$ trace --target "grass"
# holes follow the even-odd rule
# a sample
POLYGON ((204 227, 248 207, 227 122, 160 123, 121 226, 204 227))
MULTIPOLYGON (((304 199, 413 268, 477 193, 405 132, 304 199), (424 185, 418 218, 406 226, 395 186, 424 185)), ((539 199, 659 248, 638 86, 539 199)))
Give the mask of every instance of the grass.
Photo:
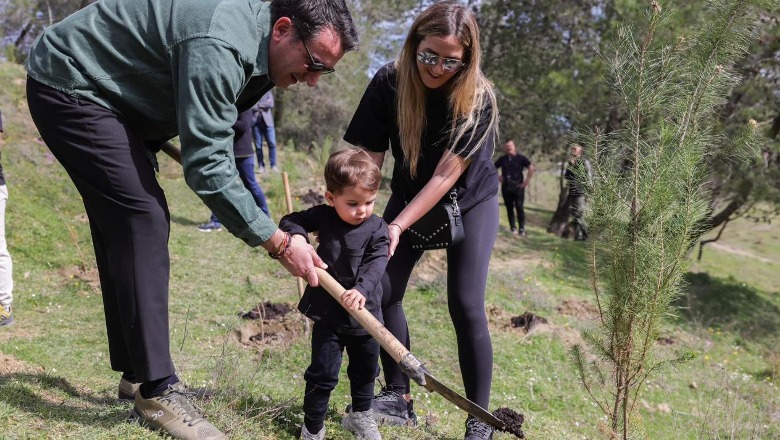
MULTIPOLYGON (((15 326, 0 329, 0 438, 23 439, 154 439, 160 436, 134 424, 122 423, 131 406, 113 401, 119 376, 110 370, 101 302, 88 229, 80 199, 64 172, 38 141, 23 99, 23 71, 17 66, 0 63, 0 101, 6 129, 3 163, 11 194, 7 215, 8 238, 15 265, 15 326)), ((658 351, 669 359, 684 350, 694 353, 694 359, 656 374, 648 384, 639 407, 640 427, 651 439, 780 439, 780 394, 776 386, 780 365, 780 296, 775 283, 780 257, 780 231, 775 227, 733 221, 718 247, 707 245, 702 261, 693 263, 679 313, 669 319, 658 351)), ((191 385, 214 387, 217 398, 203 406, 211 421, 234 438, 295 439, 302 419, 303 372, 308 364, 309 349, 306 337, 292 337, 268 349, 240 344, 234 332, 247 324, 238 315, 262 301, 296 303, 298 296, 295 281, 261 250, 249 248, 226 232, 202 234, 196 228, 210 213, 184 183, 177 165, 162 156, 160 180, 171 206, 171 352, 181 376, 191 385)), ((495 356, 492 409, 505 406, 525 414, 528 439, 602 439, 605 418, 578 383, 566 351, 595 318, 581 243, 561 240, 544 232, 558 194, 554 166, 537 165, 540 170, 530 186, 527 210, 529 238, 520 240, 510 235, 502 206, 501 228, 491 264, 487 299, 495 356), (510 327, 509 318, 530 311, 550 321, 528 333, 510 327)), ((442 274, 443 252, 428 254, 414 274, 414 283, 405 300, 415 353, 442 382, 463 394, 442 274)), ((415 405, 422 422, 419 429, 382 427, 384 439, 462 439, 465 414, 442 398, 414 385, 415 405)), ((282 169, 289 173, 294 195, 321 190, 321 159, 284 148, 278 153, 282 169)), ((332 396, 327 427, 329 440, 354 438, 338 425, 350 393, 345 373, 332 396)), ((281 175, 271 173, 260 176, 274 218, 285 212, 281 175)), ((500 432, 495 440, 512 438, 500 432)), ((295 209, 305 207, 296 197, 295 209)))

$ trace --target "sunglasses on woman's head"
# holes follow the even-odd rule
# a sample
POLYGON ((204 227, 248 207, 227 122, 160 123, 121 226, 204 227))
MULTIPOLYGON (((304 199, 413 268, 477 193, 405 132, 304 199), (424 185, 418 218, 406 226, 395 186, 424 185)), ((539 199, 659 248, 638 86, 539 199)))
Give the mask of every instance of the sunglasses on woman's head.
POLYGON ((442 62, 442 66, 445 71, 454 71, 459 69, 466 64, 460 60, 455 58, 446 58, 426 51, 422 51, 417 54, 417 60, 421 63, 427 65, 434 66, 438 64, 440 59, 442 62))

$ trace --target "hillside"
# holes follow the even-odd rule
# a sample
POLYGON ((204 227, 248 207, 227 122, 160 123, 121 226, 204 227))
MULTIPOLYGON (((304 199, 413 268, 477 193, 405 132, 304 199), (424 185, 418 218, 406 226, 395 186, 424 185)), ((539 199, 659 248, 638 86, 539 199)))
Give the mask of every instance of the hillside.
MULTIPOLYGON (((133 424, 121 423, 131 406, 114 401, 119 374, 110 371, 100 295, 86 215, 73 185, 39 139, 25 107, 23 68, 0 62, 0 104, 6 128, 2 159, 10 194, 6 228, 15 271, 15 326, 0 329, 0 438, 154 439, 160 436, 133 424)), ((303 373, 308 363, 308 342, 295 306, 298 296, 295 280, 261 250, 249 248, 226 232, 202 233, 195 227, 208 219, 209 211, 186 186, 176 163, 162 156, 160 179, 171 208, 171 349, 179 372, 188 384, 215 388, 215 400, 203 404, 210 421, 236 439, 296 439, 302 417, 303 373), (262 319, 241 318, 262 302, 267 304, 258 313, 262 319)), ((776 285, 780 268, 780 227, 734 221, 721 241, 706 247, 702 261, 693 264, 678 316, 670 317, 658 345, 663 356, 690 351, 694 359, 651 376, 638 410, 649 439, 761 439, 780 438, 780 291, 776 285)), ((578 382, 567 352, 597 317, 584 262, 586 246, 545 234, 557 186, 553 172, 539 172, 527 196, 528 239, 519 239, 509 234, 502 206, 500 233, 491 264, 486 313, 490 318, 495 356, 492 408, 509 407, 526 415, 525 431, 529 439, 604 439, 601 426, 605 418, 578 382), (527 312, 545 319, 546 323, 518 325, 527 312)), ((416 271, 405 304, 410 320, 412 350, 441 381, 462 394, 453 330, 447 312, 443 265, 445 253, 437 251, 428 254, 416 271)), ((465 414, 442 398, 413 385, 420 428, 381 428, 384 439, 462 439, 465 414)), ((308 191, 320 192, 322 155, 308 155, 284 146, 278 155, 282 170, 289 173, 297 210, 306 206, 308 191)), ((353 439, 338 423, 350 396, 345 373, 333 396, 327 426, 329 439, 353 439)), ((273 215, 277 220, 285 210, 281 175, 271 173, 260 176, 273 215)), ((509 440, 508 434, 496 434, 495 440, 509 440)), ((541 170, 555 168, 537 163, 541 170)))

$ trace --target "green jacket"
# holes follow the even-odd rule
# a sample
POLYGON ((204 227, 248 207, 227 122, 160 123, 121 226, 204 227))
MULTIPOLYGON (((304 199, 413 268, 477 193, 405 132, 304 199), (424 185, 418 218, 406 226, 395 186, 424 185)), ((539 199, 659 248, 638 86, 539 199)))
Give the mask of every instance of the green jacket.
POLYGON ((232 233, 254 247, 269 239, 276 229, 276 224, 260 210, 239 177, 233 158, 233 125, 239 112, 249 108, 274 86, 268 75, 268 51, 272 27, 269 3, 256 0, 101 0, 79 11, 45 30, 34 43, 27 64, 29 76, 39 82, 71 95, 96 103, 126 117, 140 136, 158 149, 165 140, 180 135, 185 181, 232 233))

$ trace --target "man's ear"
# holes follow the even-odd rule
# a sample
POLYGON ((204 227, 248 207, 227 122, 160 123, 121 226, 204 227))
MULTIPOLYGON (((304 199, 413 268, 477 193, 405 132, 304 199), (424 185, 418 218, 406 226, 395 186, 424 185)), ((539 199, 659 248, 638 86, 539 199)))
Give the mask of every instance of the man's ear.
POLYGON ((274 24, 272 30, 272 39, 276 41, 280 41, 286 37, 291 36, 294 31, 292 22, 289 17, 280 17, 274 24))
POLYGON ((328 191, 326 191, 325 194, 325 198, 327 202, 330 206, 334 206, 335 204, 335 196, 332 192, 328 191))

